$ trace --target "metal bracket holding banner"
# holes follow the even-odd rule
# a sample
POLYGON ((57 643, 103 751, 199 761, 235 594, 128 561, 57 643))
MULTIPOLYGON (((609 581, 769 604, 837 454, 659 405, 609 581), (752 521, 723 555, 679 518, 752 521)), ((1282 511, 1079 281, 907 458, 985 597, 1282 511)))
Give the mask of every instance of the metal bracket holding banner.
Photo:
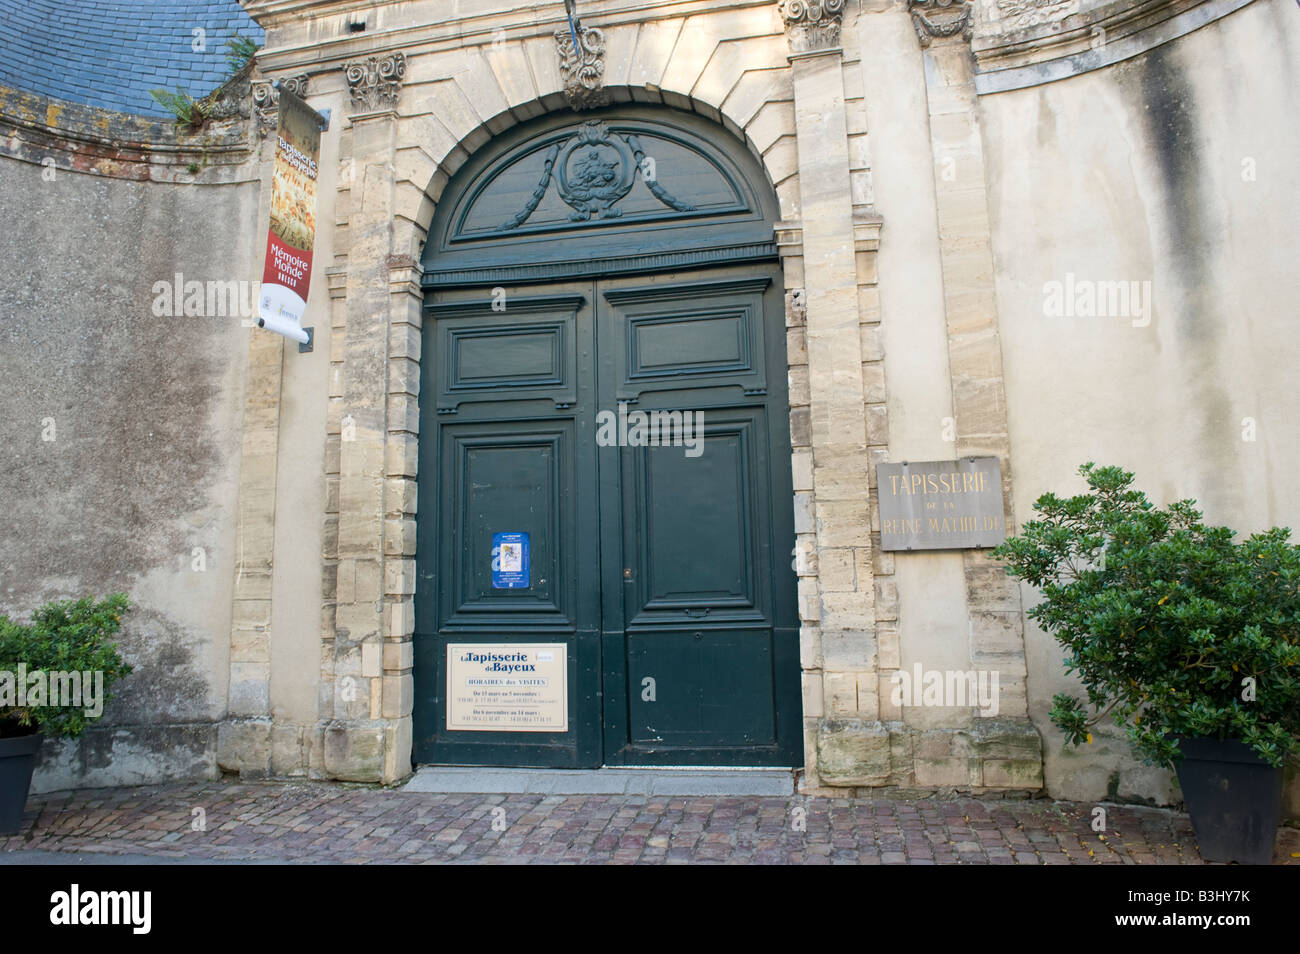
MULTIPOLYGON (((331 108, 327 108, 316 111, 317 113, 321 131, 328 131, 330 125, 331 115, 331 108)), ((272 88, 279 92, 282 84, 281 80, 277 79, 272 82, 272 88)))
POLYGON ((565 7, 572 38, 574 55, 580 61, 582 57, 582 49, 579 43, 578 31, 579 23, 575 6, 575 0, 565 0, 565 7))

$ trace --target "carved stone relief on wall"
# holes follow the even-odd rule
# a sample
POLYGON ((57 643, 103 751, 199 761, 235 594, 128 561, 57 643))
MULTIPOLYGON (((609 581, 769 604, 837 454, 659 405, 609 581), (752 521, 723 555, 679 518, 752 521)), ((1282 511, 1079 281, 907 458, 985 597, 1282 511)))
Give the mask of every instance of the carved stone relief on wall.
POLYGON ((909 10, 921 47, 929 46, 932 38, 942 38, 960 35, 964 39, 970 39, 973 31, 972 5, 970 0, 909 0, 909 10))
POLYGON ((589 109, 608 104, 610 100, 608 92, 603 87, 605 44, 603 33, 598 28, 586 27, 573 20, 572 26, 567 24, 555 32, 560 69, 564 82, 564 94, 571 108, 576 110, 589 109))
POLYGON ((1079 11, 1081 6, 1080 0, 986 0, 981 9, 982 19, 997 31, 1004 32, 1059 21, 1079 11))

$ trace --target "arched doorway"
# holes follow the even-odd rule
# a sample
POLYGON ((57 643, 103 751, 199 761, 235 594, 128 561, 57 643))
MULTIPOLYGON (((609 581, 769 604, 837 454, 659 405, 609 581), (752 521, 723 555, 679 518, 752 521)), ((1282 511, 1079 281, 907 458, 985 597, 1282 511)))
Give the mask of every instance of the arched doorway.
POLYGON ((570 767, 609 765, 800 765, 802 738, 783 292, 773 235, 777 201, 760 165, 731 134, 700 117, 665 108, 621 107, 588 114, 547 116, 493 139, 455 175, 440 200, 425 249, 416 599, 414 761, 426 763, 570 767))

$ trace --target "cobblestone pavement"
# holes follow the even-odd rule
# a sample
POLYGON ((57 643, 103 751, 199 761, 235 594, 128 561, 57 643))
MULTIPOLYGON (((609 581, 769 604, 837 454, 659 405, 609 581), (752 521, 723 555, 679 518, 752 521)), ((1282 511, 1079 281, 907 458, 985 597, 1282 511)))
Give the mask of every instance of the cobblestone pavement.
MULTIPOLYGON (((327 783, 236 784, 211 782, 33 795, 21 833, 0 839, 0 851, 102 852, 200 860, 266 859, 292 862, 427 863, 1033 864, 1201 864, 1188 818, 1165 810, 1107 806, 1107 832, 1092 831, 1093 806, 1040 800, 728 797, 572 796, 424 794, 327 783)), ((1278 837, 1276 863, 1300 864, 1300 829, 1284 829, 1278 837)))

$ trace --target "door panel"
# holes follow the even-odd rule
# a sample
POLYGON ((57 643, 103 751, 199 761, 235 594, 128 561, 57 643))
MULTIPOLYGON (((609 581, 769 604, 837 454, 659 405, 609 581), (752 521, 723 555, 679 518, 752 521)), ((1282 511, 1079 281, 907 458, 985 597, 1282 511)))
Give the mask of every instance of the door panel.
POLYGON ((422 395, 415 654, 417 762, 583 767, 605 764, 797 765, 802 744, 795 583, 790 563, 793 524, 782 302, 776 267, 748 266, 510 289, 497 298, 487 289, 440 292, 426 307, 422 395), (475 654, 521 647, 564 649, 568 728, 496 730, 463 718, 466 686, 448 680, 449 652, 475 654), (499 586, 496 550, 501 534, 527 535, 530 568, 522 585, 499 586), (448 703, 455 705, 456 729, 448 730, 448 703))
POLYGON ((656 683, 655 701, 646 701, 644 692, 631 693, 630 744, 639 750, 712 749, 722 746, 744 749, 776 746, 775 700, 772 692, 755 691, 755 683, 773 670, 773 649, 770 631, 711 627, 707 629, 628 630, 627 637, 628 668, 634 689, 639 686, 638 675, 653 673, 656 683))
POLYGON ((634 625, 668 620, 689 621, 702 613, 730 618, 765 619, 756 590, 762 558, 754 523, 763 519, 754 506, 755 488, 762 462, 755 448, 755 413, 711 409, 705 412, 700 456, 692 458, 676 447, 628 448, 623 455, 627 468, 625 526, 634 532, 629 554, 634 572, 627 588, 627 624, 634 625))
POLYGON ((783 337, 767 330, 784 328, 776 273, 751 268, 671 274, 598 283, 597 306, 601 408, 619 408, 620 421, 642 413, 648 422, 690 421, 692 442, 655 440, 600 448, 602 553, 622 557, 602 561, 606 764, 798 765, 801 741, 795 582, 788 555, 793 541, 783 337))
MULTIPOLYGON (((594 396, 592 285, 551 286, 545 294, 494 298, 489 290, 440 294, 427 310, 423 336, 430 355, 422 387, 420 483, 421 528, 418 534, 415 657, 416 698, 430 701, 415 711, 416 761, 495 765, 590 767, 600 765, 599 550, 583 543, 596 537, 596 463, 591 444, 594 396), (496 708, 489 695, 469 696, 462 680, 448 680, 452 660, 468 653, 512 655, 511 649, 564 656, 564 670, 531 676, 564 688, 568 726, 563 732, 521 727, 531 722, 559 727, 521 710, 496 708), (528 578, 513 585, 502 585, 496 536, 503 533, 527 535, 528 578), (455 700, 462 728, 448 730, 448 699, 455 700), (492 729, 492 719, 510 719, 511 731, 492 729)), ((491 679, 525 678, 508 673, 491 679)))
POLYGON ((672 274, 600 283, 601 330, 613 339, 601 343, 611 360, 610 370, 618 384, 615 396, 618 401, 637 401, 643 393, 728 386, 738 391, 734 396, 761 395, 766 387, 764 308, 771 305, 771 275, 749 267, 736 276, 736 270, 672 274))
POLYGON ((576 626, 576 593, 563 587, 576 581, 576 530, 571 505, 575 498, 573 421, 542 421, 507 424, 479 423, 443 426, 443 494, 438 501, 443 525, 450 531, 444 537, 442 624, 473 624, 476 615, 521 617, 526 613, 530 623, 541 617, 551 624, 576 626), (530 586, 523 588, 500 588, 492 586, 493 531, 507 528, 530 535, 530 586))
POLYGON ((582 351, 590 360, 590 283, 584 283, 585 294, 557 292, 552 288, 548 294, 516 294, 499 297, 484 290, 466 294, 438 293, 429 317, 436 324, 424 334, 436 359, 436 392, 438 414, 455 414, 462 403, 487 403, 501 411, 503 401, 549 400, 558 405, 573 404, 577 399, 578 364, 582 351), (579 320, 582 315, 584 340, 580 340, 579 320))

